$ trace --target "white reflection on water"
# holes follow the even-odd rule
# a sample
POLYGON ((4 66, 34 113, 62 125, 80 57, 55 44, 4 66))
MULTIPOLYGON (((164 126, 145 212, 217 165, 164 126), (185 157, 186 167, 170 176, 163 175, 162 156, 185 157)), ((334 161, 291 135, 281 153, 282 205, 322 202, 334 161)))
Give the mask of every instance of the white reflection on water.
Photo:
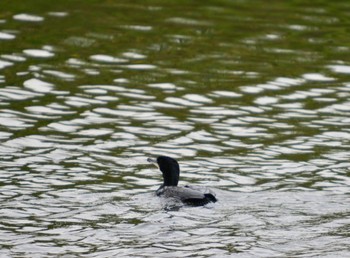
POLYGON ((54 53, 50 52, 46 50, 38 49, 25 49, 27 50, 23 50, 23 53, 27 55, 27 56, 39 58, 49 58, 54 56, 54 53))
POLYGON ((2 69, 6 67, 14 65, 13 64, 13 63, 6 61, 0 60, 0 69, 2 69))
POLYGON ((129 65, 125 65, 123 66, 127 69, 136 70, 151 70, 157 68, 157 66, 150 64, 131 64, 129 65))
POLYGON ((154 88, 158 88, 164 90, 175 90, 179 88, 174 84, 172 83, 154 83, 152 84, 147 85, 154 88))
POLYGON ((334 78, 325 76, 321 74, 317 73, 306 73, 308 74, 304 74, 302 77, 305 79, 313 81, 331 81, 335 80, 334 78))
POLYGON ((60 79, 67 80, 73 80, 76 76, 72 74, 67 73, 59 71, 51 70, 44 70, 43 73, 46 74, 51 75, 60 79))
POLYGON ((5 55, 1 55, 1 57, 10 61, 18 62, 22 62, 26 60, 26 58, 17 54, 3 54, 5 55))
POLYGON ((53 88, 54 85, 35 78, 27 80, 23 83, 23 84, 25 88, 31 89, 32 90, 36 92, 42 93, 46 93, 50 92, 53 88))
POLYGON ((116 57, 105 55, 94 55, 90 56, 90 59, 94 61, 110 63, 124 63, 128 61, 128 60, 116 57))
POLYGON ((17 14, 13 16, 13 19, 20 21, 31 22, 40 22, 44 21, 44 18, 40 16, 31 14, 21 13, 22 14, 17 14))
POLYGON ((152 26, 136 25, 124 25, 119 27, 132 30, 143 31, 149 31, 153 29, 152 26))
POLYGON ((0 33, 0 40, 11 40, 15 38, 15 35, 9 33, 1 32, 0 33))
POLYGON ((125 53, 121 54, 127 58, 136 59, 144 59, 147 57, 144 55, 140 54, 136 52, 131 52, 132 51, 128 52, 123 52, 125 53))
POLYGON ((350 66, 346 65, 329 65, 328 68, 332 71, 336 73, 340 73, 349 74, 350 72, 350 66))

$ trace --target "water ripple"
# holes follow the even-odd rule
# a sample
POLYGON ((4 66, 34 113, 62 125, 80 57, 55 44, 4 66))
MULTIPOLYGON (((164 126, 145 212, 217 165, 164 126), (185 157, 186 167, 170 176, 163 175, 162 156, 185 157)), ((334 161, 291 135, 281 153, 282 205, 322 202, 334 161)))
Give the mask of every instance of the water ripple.
POLYGON ((349 192, 350 85, 347 76, 350 70, 346 58, 348 39, 342 21, 346 20, 348 4, 334 1, 327 6, 293 6, 285 3, 259 4, 236 3, 171 6, 150 1, 148 5, 133 3, 100 3, 80 5, 51 2, 49 11, 44 5, 18 5, 5 0, 0 35, 2 53, 0 57, 0 151, 2 165, 0 196, 1 203, 0 218, 1 257, 53 257, 62 256, 113 257, 151 257, 155 255, 167 257, 255 257, 259 256, 276 257, 315 256, 344 257, 348 256, 349 192), (216 194, 219 202, 202 207, 189 207, 154 195, 163 180, 161 172, 147 163, 147 156, 168 155, 178 159, 181 167, 180 185, 192 184, 210 187, 216 194))
POLYGON ((106 55, 93 55, 89 57, 91 58, 90 59, 94 61, 109 63, 124 63, 128 61, 125 59, 115 57, 106 55))
POLYGON ((12 34, 3 32, 0 32, 0 40, 11 40, 15 38, 16 36, 12 34))
POLYGON ((54 53, 50 52, 46 50, 38 49, 25 49, 27 50, 23 50, 23 53, 28 56, 30 57, 43 58, 49 58, 54 56, 54 53))
POLYGON ((22 14, 17 14, 13 16, 13 19, 20 21, 29 22, 40 22, 44 21, 44 18, 40 16, 31 14, 21 13, 22 14))
POLYGON ((54 85, 35 78, 27 80, 26 80, 23 84, 25 88, 31 89, 32 90, 36 92, 43 93, 47 93, 51 91, 52 91, 54 85))

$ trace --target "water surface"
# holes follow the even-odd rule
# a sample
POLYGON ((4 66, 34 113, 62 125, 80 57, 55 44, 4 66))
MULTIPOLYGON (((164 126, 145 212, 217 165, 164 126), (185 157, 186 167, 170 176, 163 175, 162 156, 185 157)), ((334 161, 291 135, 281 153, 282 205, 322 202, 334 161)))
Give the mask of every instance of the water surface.
POLYGON ((315 1, 311 3, 271 1, 267 4, 260 1, 204 1, 200 2, 151 0, 142 3, 113 1, 77 1, 11 0, 0 3, 0 161, 2 170, 0 177, 0 253, 2 257, 246 257, 349 257, 349 240, 350 76, 348 18, 350 4, 346 1, 327 2, 315 1), (220 202, 205 207, 170 209, 167 201, 153 195, 161 181, 161 173, 147 163, 147 156, 168 155, 179 159, 182 171, 181 183, 211 186, 220 202))

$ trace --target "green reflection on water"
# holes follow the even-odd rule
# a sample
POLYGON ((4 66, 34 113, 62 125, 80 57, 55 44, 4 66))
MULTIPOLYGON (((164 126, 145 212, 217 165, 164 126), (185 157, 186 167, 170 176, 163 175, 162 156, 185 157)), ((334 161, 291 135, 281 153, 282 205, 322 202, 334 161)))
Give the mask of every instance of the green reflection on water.
MULTIPOLYGON (((149 1, 141 3, 122 3, 115 1, 60 1, 56 2, 40 1, 3 1, 1 17, 7 20, 6 29, 21 30, 16 41, 1 42, 2 53, 19 52, 27 48, 37 48, 44 45, 51 45, 57 47, 58 53, 54 59, 46 61, 46 65, 63 66, 67 57, 72 57, 85 59, 90 55, 98 53, 118 56, 129 49, 144 49, 148 57, 147 62, 153 64, 167 64, 173 68, 194 72, 180 77, 184 80, 195 80, 201 88, 231 88, 241 84, 252 84, 278 76, 294 77, 313 66, 319 66, 332 57, 328 55, 343 55, 332 50, 333 46, 348 46, 348 40, 344 25, 339 28, 338 23, 343 22, 341 8, 345 2, 341 1, 331 4, 326 1, 318 1, 318 4, 308 4, 304 1, 293 1, 289 2, 271 1, 267 4, 261 1, 241 1, 237 2, 225 1, 216 2, 206 1, 199 4, 194 2, 162 1, 149 1), (16 13, 28 13, 45 17, 45 22, 23 23, 10 18, 16 13), (254 78, 222 72, 227 70, 232 70, 259 73, 259 78, 254 78), (139 31, 124 29, 125 25, 149 26, 151 30, 139 31), (68 12, 67 16, 60 18, 49 16, 47 12, 68 12), (175 40, 173 35, 182 35, 175 40), (322 30, 316 27, 322 24, 322 30), (249 8, 252 4, 256 8, 249 8)), ((114 75, 106 73, 96 78, 79 78, 81 83, 107 81, 114 75)), ((179 80, 178 76, 156 74, 164 80, 171 81, 179 80)), ((147 76, 137 75, 138 81, 147 82, 156 78, 147 76)), ((124 72, 126 78, 136 76, 131 72, 124 72)), ((12 76, 10 83, 18 82, 17 78, 12 76)), ((62 67, 67 73, 70 69, 62 67)))
MULTIPOLYGON (((71 81, 47 74, 42 75, 46 81, 55 84, 57 90, 73 95, 84 95, 77 86, 86 85, 112 84, 115 78, 127 78, 132 89, 145 89, 146 83, 171 82, 185 90, 166 94, 156 89, 147 89, 158 101, 163 102, 168 96, 179 97, 188 93, 206 94, 214 90, 238 91, 240 87, 267 83, 281 77, 298 78, 303 74, 317 72, 331 77, 330 70, 325 66, 339 59, 344 60, 348 54, 347 13, 343 8, 348 5, 346 1, 319 1, 311 3, 304 1, 269 1, 268 4, 262 1, 202 1, 200 4, 194 1, 152 1, 123 3, 116 1, 57 1, 51 2, 42 0, 16 1, 3 1, 0 16, 5 22, 0 26, 8 31, 15 31, 16 40, 0 41, 1 54, 21 54, 26 49, 41 49, 46 46, 52 47, 55 57, 46 59, 30 58, 13 66, 2 70, 5 80, 1 85, 12 85, 21 86, 24 81, 38 75, 30 67, 35 66, 43 70, 55 70, 76 76, 71 81), (89 58, 97 54, 123 58, 122 54, 131 50, 135 50, 146 57, 132 60, 127 63, 155 65, 156 69, 142 70, 125 69, 122 63, 97 65, 89 58), (44 18, 44 22, 26 22, 13 19, 13 16, 22 13, 37 15, 44 18), (76 59, 85 63, 81 67, 67 64, 69 59, 76 59), (52 12, 63 12, 63 16, 52 15, 52 12), (184 71, 170 74, 169 69, 184 71), (84 69, 93 69, 96 73, 88 73, 84 69), (19 76, 18 73, 30 71, 19 76)), ((275 138, 242 138, 245 143, 261 143, 267 145, 278 140, 282 141, 291 137, 315 135, 325 129, 305 126, 301 118, 290 117, 283 120, 294 129, 285 134, 278 128, 268 130, 275 138)), ((247 93, 233 100, 228 98, 216 98, 214 103, 207 105, 227 107, 255 106, 256 93, 247 93)), ((283 88, 267 92, 263 95, 270 97, 292 94, 297 90, 305 90, 332 86, 332 82, 307 82, 300 86, 283 88)), ((38 99, 9 103, 8 108, 19 111, 25 111, 25 107, 38 103, 43 106, 53 102, 63 103, 63 98, 48 94, 38 99)), ((15 133, 14 138, 37 133, 38 129, 54 121, 54 119, 39 120, 33 127, 15 133)), ((171 115, 181 121, 202 115, 192 114, 190 109, 184 110, 164 110, 164 114, 171 115)), ((313 154, 287 154, 283 157, 293 160, 306 160, 323 152, 316 148, 313 154)), ((318 109, 328 105, 308 98, 303 102, 303 108, 307 110, 318 109)), ((284 113, 286 109, 274 108, 257 117, 271 118, 284 113)), ((113 109, 116 104, 134 104, 139 102, 122 99, 99 105, 113 109)), ((76 113, 65 118, 72 119, 78 116, 87 109, 83 107, 71 107, 76 113)), ((227 150, 226 155, 241 153, 240 149, 227 150)), ((347 79, 346 75, 338 75, 338 84, 347 79)), ((142 125, 142 122, 131 121, 134 126, 142 125)), ((259 122, 251 122, 251 126, 262 126, 259 122)), ((210 126, 196 125, 201 127, 210 131, 210 126)), ((335 94, 329 93, 329 97, 340 98, 335 94)), ((199 155, 211 155, 205 151, 199 155)))

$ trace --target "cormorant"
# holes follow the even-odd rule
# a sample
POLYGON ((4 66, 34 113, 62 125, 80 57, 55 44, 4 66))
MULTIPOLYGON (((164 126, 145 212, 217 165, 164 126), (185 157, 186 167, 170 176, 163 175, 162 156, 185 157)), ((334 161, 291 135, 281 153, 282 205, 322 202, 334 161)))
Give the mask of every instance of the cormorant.
POLYGON ((148 157, 147 161, 155 164, 159 168, 162 173, 163 177, 163 183, 156 192, 156 196, 161 196, 173 198, 180 200, 184 203, 195 206, 201 206, 211 202, 216 202, 217 200, 214 193, 207 188, 203 188, 196 186, 189 186, 187 185, 183 187, 178 186, 179 177, 180 173, 180 168, 178 162, 174 159, 170 157, 164 156, 160 156, 155 159, 149 158, 148 157))

